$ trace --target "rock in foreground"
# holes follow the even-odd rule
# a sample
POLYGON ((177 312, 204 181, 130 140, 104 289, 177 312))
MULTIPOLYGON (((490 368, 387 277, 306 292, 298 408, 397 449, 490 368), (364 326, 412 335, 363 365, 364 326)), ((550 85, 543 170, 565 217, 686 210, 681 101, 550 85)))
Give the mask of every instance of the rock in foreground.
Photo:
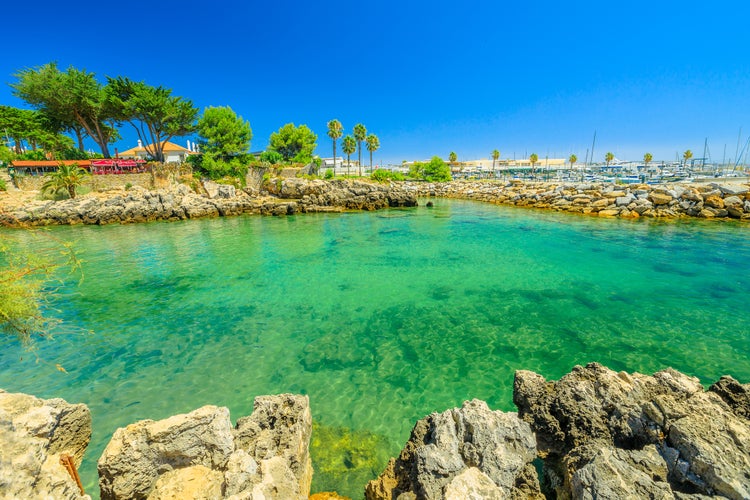
POLYGON ((397 459, 392 459, 381 476, 367 485, 366 494, 367 499, 406 499, 411 498, 430 499, 453 498, 542 498, 536 472, 531 462, 536 458, 535 440, 528 425, 519 419, 516 414, 490 410, 484 401, 473 400, 458 408, 439 413, 434 413, 417 422, 406 445, 397 459))
POLYGON ((514 401, 522 418, 529 423, 536 434, 539 453, 544 460, 545 483, 561 498, 699 498, 691 495, 719 496, 738 500, 750 498, 750 422, 746 416, 748 387, 727 379, 715 389, 705 391, 698 380, 670 369, 658 372, 651 376, 613 371, 593 362, 585 367, 578 366, 555 383, 532 372, 517 371, 514 384, 514 401), (731 393, 736 409, 723 400, 731 393))
POLYGON ((178 415, 159 421, 145 420, 117 430, 99 461, 99 479, 102 499, 231 498, 275 498, 304 499, 309 495, 312 468, 308 451, 312 422, 307 396, 284 395, 255 398, 253 415, 239 419, 236 428, 231 427, 228 409, 211 406, 202 407, 188 414, 178 415))
POLYGON ((89 495, 82 495, 78 485, 61 461, 67 455, 77 469, 80 465, 91 436, 91 416, 88 407, 82 404, 70 404, 60 398, 45 400, 24 394, 13 394, 0 390, 0 497, 5 498, 19 498, 90 499, 89 495))

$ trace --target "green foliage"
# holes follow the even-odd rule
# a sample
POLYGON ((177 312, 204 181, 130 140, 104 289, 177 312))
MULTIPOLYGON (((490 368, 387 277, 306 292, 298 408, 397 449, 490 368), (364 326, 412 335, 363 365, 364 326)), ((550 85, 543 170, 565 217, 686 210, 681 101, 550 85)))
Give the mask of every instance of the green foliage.
POLYGON ((76 191, 90 175, 87 171, 79 167, 77 164, 67 165, 61 163, 57 171, 46 176, 46 181, 41 187, 42 192, 51 192, 56 194, 62 192, 67 192, 68 196, 72 199, 76 197, 76 191))
POLYGON ((349 175, 350 161, 350 155, 356 151, 356 143, 355 139, 351 135, 347 135, 342 141, 342 148, 343 152, 347 155, 347 175, 349 175))
POLYGON ((273 150, 268 150, 261 153, 260 158, 261 162, 266 162, 272 165, 277 165, 282 163, 284 159, 281 153, 273 150))
POLYGON ((124 188, 127 192, 129 190, 133 187, 132 183, 128 182, 127 182, 124 187, 124 188))
POLYGON ((105 91, 107 102, 113 111, 115 118, 119 121, 130 123, 136 131, 148 154, 158 161, 164 161, 163 143, 174 137, 187 135, 195 130, 195 123, 199 110, 194 107, 191 101, 172 95, 172 90, 161 86, 155 87, 148 85, 144 82, 135 82, 123 77, 109 78, 105 91))
POLYGON ((644 162, 647 166, 653 159, 653 155, 652 154, 647 152, 647 153, 644 154, 644 162))
POLYGON ((19 160, 39 161, 43 161, 47 159, 45 153, 39 149, 34 151, 28 151, 17 156, 19 160))
POLYGON ((213 180, 218 180, 225 177, 234 177, 240 179, 244 178, 247 173, 249 164, 244 157, 237 157, 226 160, 217 159, 210 155, 203 154, 200 160, 200 164, 196 166, 196 170, 204 174, 213 180))
POLYGON ((16 157, 15 153, 5 146, 0 144, 0 165, 7 165, 11 163, 16 157))
POLYGON ((194 155, 195 159, 191 163, 197 170, 203 173, 213 180, 219 180, 226 177, 233 177, 243 183, 250 161, 249 151, 252 133, 249 123, 228 107, 208 107, 198 122, 197 129, 200 139, 202 155, 194 155))
POLYGON ((369 134, 366 138, 366 146, 369 152, 370 156, 370 167, 372 170, 372 157, 373 153, 379 149, 380 145, 379 138, 374 134, 369 134))
POLYGON ((442 159, 435 155, 428 163, 415 162, 410 168, 408 176, 412 178, 425 180, 431 182, 446 182, 452 180, 450 168, 442 159))
POLYGON ((305 125, 295 126, 294 123, 288 123, 281 127, 278 131, 271 134, 269 140, 269 149, 281 154, 284 160, 300 163, 309 163, 312 158, 313 152, 317 146, 317 135, 313 132, 305 125))
POLYGON ((532 168, 533 168, 536 163, 538 163, 538 156, 536 153, 532 153, 529 157, 529 160, 531 164, 532 168))
POLYGON ((118 136, 115 126, 115 111, 104 87, 97 81, 94 74, 70 66, 64 73, 58 69, 56 63, 52 62, 36 68, 23 70, 16 74, 17 82, 13 84, 14 94, 41 111, 48 119, 55 122, 60 129, 74 131, 79 138, 79 147, 82 147, 82 138, 84 134, 90 136, 101 148, 104 157, 109 157, 108 145, 118 136))
POLYGON ((64 150, 58 155, 58 159, 65 160, 85 160, 98 155, 90 155, 86 153, 86 152, 74 147, 69 147, 64 150))
POLYGON ((324 179, 332 179, 334 178, 334 174, 333 169, 329 169, 331 168, 328 169, 327 168, 324 177, 324 179))
POLYGON ((42 307, 53 291, 51 287, 55 280, 55 275, 61 267, 68 266, 74 270, 79 268, 79 263, 69 245, 55 239, 46 232, 34 231, 25 231, 24 235, 34 239, 33 251, 22 250, 23 245, 15 245, 12 249, 8 244, 8 239, 0 243, 0 260, 3 264, 0 268, 0 332, 7 335, 15 335, 27 347, 31 347, 34 336, 48 337, 52 328, 59 322, 43 315, 42 307))
POLYGON ((197 125, 197 131, 200 136, 201 152, 225 159, 242 155, 247 155, 249 151, 252 137, 252 131, 249 123, 239 116, 229 107, 207 107, 197 125))
POLYGON ((334 168, 336 164, 336 147, 337 139, 343 135, 343 126, 339 120, 333 119, 327 123, 327 135, 332 139, 333 147, 333 152, 334 168))
POLYGON ((569 158, 569 162, 571 165, 571 166, 576 163, 578 159, 576 154, 571 154, 569 158))
POLYGON ((355 139, 357 143, 358 161, 359 175, 362 176, 361 165, 361 160, 362 142, 366 140, 367 134, 367 129, 363 124, 359 123, 354 126, 353 132, 355 139))
POLYGON ((607 152, 605 155, 605 161, 607 165, 608 166, 611 161, 615 158, 615 155, 611 152, 607 152))
POLYGON ((693 156, 693 154, 691 150, 689 149, 683 153, 683 161, 686 162, 690 160, 693 156))
POLYGON ((405 179, 403 173, 384 169, 377 169, 371 173, 370 178, 376 181, 381 182, 387 182, 391 180, 396 181, 402 181, 405 179))
POLYGON ((0 178, 0 191, 7 191, 7 187, 6 183, 4 179, 0 178))
POLYGON ((457 160, 457 155, 455 152, 451 151, 449 155, 449 160, 451 163, 455 163, 457 160))

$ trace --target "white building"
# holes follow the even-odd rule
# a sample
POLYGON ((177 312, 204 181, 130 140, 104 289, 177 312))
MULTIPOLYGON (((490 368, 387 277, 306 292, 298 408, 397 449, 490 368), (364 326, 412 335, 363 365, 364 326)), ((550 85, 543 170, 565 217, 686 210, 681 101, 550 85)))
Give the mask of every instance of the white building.
MULTIPOLYGON (((198 153, 187 148, 182 147, 169 141, 165 141, 162 148, 165 163, 183 163, 189 155, 198 153)), ((119 157, 126 158, 144 159, 145 160, 151 159, 151 155, 143 145, 139 139, 138 141, 138 146, 123 152, 119 153, 119 157)), ((152 151, 154 150, 153 145, 149 145, 148 149, 152 151)), ((189 140, 187 145, 190 145, 189 140)))

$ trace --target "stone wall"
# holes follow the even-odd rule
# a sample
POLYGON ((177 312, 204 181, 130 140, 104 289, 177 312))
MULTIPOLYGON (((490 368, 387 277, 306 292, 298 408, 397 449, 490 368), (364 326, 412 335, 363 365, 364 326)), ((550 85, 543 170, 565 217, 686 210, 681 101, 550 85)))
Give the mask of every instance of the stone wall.
MULTIPOLYGON (((134 173, 130 174, 117 174, 91 175, 83 185, 83 186, 93 191, 124 187, 128 184, 132 186, 139 186, 148 189, 152 187, 153 181, 150 173, 134 173)), ((45 176, 23 176, 19 182, 19 186, 22 190, 29 191, 39 190, 46 180, 45 176)))

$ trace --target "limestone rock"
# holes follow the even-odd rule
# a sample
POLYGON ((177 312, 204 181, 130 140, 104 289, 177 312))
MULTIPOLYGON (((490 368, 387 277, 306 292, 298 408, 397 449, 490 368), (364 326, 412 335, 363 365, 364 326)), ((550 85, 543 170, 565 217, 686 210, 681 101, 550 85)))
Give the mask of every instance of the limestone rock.
MULTIPOLYGON (((234 435, 236 447, 261 466, 261 476, 265 478, 270 474, 274 477, 290 478, 287 490, 294 494, 286 498, 308 498, 313 473, 309 451, 312 426, 312 419, 307 396, 285 394, 277 396, 260 396, 255 399, 253 412, 250 416, 238 419, 234 435)), ((255 479, 250 475, 244 482, 238 481, 228 489, 228 494, 238 493, 253 483, 255 479)))
POLYGON ((102 499, 147 498, 160 476, 172 470, 200 464, 210 469, 222 470, 234 449, 234 445, 228 409, 214 406, 205 406, 187 414, 176 415, 160 421, 146 420, 116 430, 98 462, 99 480, 102 499))
POLYGON ((670 194, 653 191, 648 195, 648 199, 655 205, 666 205, 670 203, 673 199, 673 198, 670 194))
POLYGON ((718 189, 722 194, 729 195, 741 195, 750 192, 750 188, 746 185, 724 184, 725 185, 716 184, 712 184, 712 186, 718 189))
POLYGON ((514 400, 523 419, 529 422, 537 437, 539 453, 545 460, 545 471, 560 497, 595 498, 617 498, 616 484, 621 481, 622 490, 642 491, 644 496, 669 497, 685 491, 706 495, 719 494, 728 498, 749 498, 750 492, 750 423, 737 408, 743 408, 747 395, 746 388, 728 379, 719 382, 715 391, 706 393, 698 380, 669 369, 650 375, 616 373, 594 362, 584 367, 576 367, 557 382, 549 382, 533 372, 517 371, 514 385, 514 400), (655 481, 649 482, 638 473, 626 471, 648 463, 644 473, 655 481), (663 482, 665 464, 670 495, 658 493, 665 489, 663 482), (600 485, 614 493, 606 495, 599 490, 600 485), (655 460, 653 450, 657 450, 662 460, 655 460), (733 402, 731 407, 719 394, 733 402))
POLYGON ((513 496, 533 498, 542 498, 536 476, 528 471, 536 455, 533 433, 515 414, 489 410, 485 402, 474 400, 466 403, 460 408, 432 414, 417 422, 406 445, 397 459, 393 459, 381 476, 367 485, 366 494, 367 499, 393 499, 407 497, 430 499, 444 498, 450 492, 492 491, 506 498, 513 496), (491 483, 497 489, 490 488, 491 483))
POLYGON ((586 461, 585 465, 577 465, 571 479, 571 489, 573 498, 588 499, 656 498, 673 498, 673 493, 667 480, 668 470, 665 462, 654 445, 648 445, 642 450, 625 450, 609 446, 597 447, 593 450, 577 450, 579 456, 571 457, 570 462, 580 458, 580 454, 586 455, 590 452, 593 456, 586 461))
POLYGON ((732 409, 737 416, 750 420, 750 384, 741 384, 736 380, 730 376, 722 376, 719 381, 710 386, 709 390, 719 395, 724 402, 732 409))
POLYGON ((91 436, 91 418, 89 408, 83 404, 70 404, 61 399, 43 400, 30 395, 8 393, 0 389, 0 494, 5 498, 26 498, 89 499, 89 495, 82 495, 78 486, 61 462, 62 455, 72 455, 76 468, 80 465, 91 436))
POLYGON ((212 470, 202 465, 198 465, 170 471, 160 476, 147 500, 198 500, 222 497, 222 490, 223 476, 220 472, 212 470))
POLYGON ((502 500, 508 497, 504 493, 490 478, 475 467, 470 467, 451 479, 445 488, 443 498, 447 500, 460 500, 464 499, 473 500, 502 500))
POLYGON ((239 419, 236 428, 232 429, 227 408, 205 406, 188 414, 178 415, 159 421, 142 421, 117 430, 99 461, 101 499, 232 498, 270 498, 303 499, 308 497, 312 473, 309 449, 312 421, 307 396, 279 395, 256 397, 252 415, 239 419))

